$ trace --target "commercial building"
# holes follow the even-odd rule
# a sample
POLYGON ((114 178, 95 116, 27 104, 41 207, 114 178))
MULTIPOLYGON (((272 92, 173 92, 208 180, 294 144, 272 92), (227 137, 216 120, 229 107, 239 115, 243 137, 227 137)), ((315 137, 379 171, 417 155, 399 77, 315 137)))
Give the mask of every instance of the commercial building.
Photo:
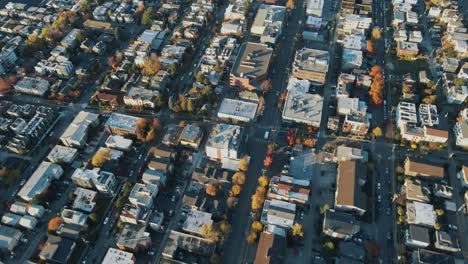
POLYGON ((258 104, 253 102, 248 102, 246 101, 227 98, 224 98, 219 109, 217 114, 219 118, 228 119, 244 122, 249 122, 255 120, 258 104))
POLYGON ((80 111, 72 122, 63 133, 60 139, 65 146, 78 148, 83 147, 86 142, 87 138, 88 130, 89 132, 90 127, 97 126, 99 119, 98 120, 99 115, 90 112, 80 111))
POLYGON ((313 49, 304 48, 297 51, 294 58, 292 69, 292 74, 294 78, 309 80, 314 84, 323 85, 326 79, 326 75, 328 71, 330 56, 328 51, 319 50, 313 49))
POLYGON ((282 115, 283 121, 290 122, 294 122, 301 123, 312 126, 316 127, 320 126, 322 114, 323 104, 323 97, 317 94, 309 94, 292 91, 288 91, 284 106, 282 115))
POLYGON ((20 80, 14 85, 14 89, 17 91, 21 93, 39 96, 44 96, 49 89, 50 85, 48 81, 40 78, 24 77, 24 78, 20 80))
POLYGON ((158 186, 153 184, 146 184, 136 183, 133 187, 131 192, 130 193, 128 198, 130 203, 138 207, 152 208, 154 199, 155 198, 158 192, 158 186))
POLYGON ((112 134, 121 135, 123 136, 128 135, 135 135, 136 133, 136 126, 137 122, 140 118, 132 116, 121 114, 115 113, 113 112, 108 119, 105 124, 105 127, 108 132, 112 134))
POLYGON ((413 224, 420 225, 430 227, 434 227, 437 218, 435 213, 434 208, 431 204, 422 203, 415 201, 411 202, 407 202, 406 205, 407 224, 413 224))
POLYGON ((360 227, 359 223, 355 218, 355 217, 347 213, 343 212, 336 211, 332 209, 328 209, 325 213, 323 225, 323 233, 328 236, 341 239, 345 239, 345 240, 349 239, 355 235, 360 231, 360 227))
POLYGON ((230 87, 238 87, 242 89, 253 90, 261 90, 260 86, 262 81, 266 79, 273 50, 264 44, 259 44, 251 42, 246 42, 241 45, 239 52, 230 72, 230 87))
POLYGON ((366 168, 364 164, 359 161, 340 161, 338 167, 337 184, 335 198, 335 209, 354 213, 358 215, 363 215, 366 211, 366 196, 362 189, 366 181, 366 168))
POLYGON ((258 9, 256 16, 253 23, 251 27, 251 35, 255 36, 260 37, 260 42, 262 43, 275 44, 281 34, 282 30, 282 26, 285 16, 286 8, 282 6, 269 5, 261 4, 258 9))
POLYGON ((28 202, 33 199, 36 195, 41 194, 50 186, 52 180, 56 180, 60 178, 63 174, 63 170, 61 166, 47 161, 43 161, 33 173, 28 180, 20 190, 17 195, 24 200, 28 202))
POLYGON ((190 147, 194 149, 198 149, 203 138, 203 132, 202 128, 196 125, 191 124, 187 124, 184 128, 181 133, 179 139, 179 143, 183 146, 185 146, 190 147))
POLYGON ((202 229, 204 225, 209 225, 213 223, 212 216, 212 214, 196 210, 197 209, 192 209, 187 213, 187 217, 182 227, 182 230, 191 234, 202 236, 202 229))
POLYGON ((101 264, 135 264, 136 260, 134 254, 132 253, 117 249, 113 248, 109 248, 106 253, 103 260, 102 260, 101 264))
POLYGON ((423 178, 435 179, 440 180, 444 178, 444 168, 440 166, 429 164, 420 160, 412 159, 414 158, 407 157, 404 164, 405 171, 405 175, 407 176, 423 178))
POLYGON ((211 159, 224 161, 226 159, 235 160, 239 160, 244 151, 244 147, 245 135, 244 130, 241 126, 220 123, 215 126, 212 130, 206 144, 205 149, 207 157, 211 159))
POLYGON ((48 155, 47 158, 50 161, 54 163, 65 163, 69 164, 73 162, 75 159, 78 153, 77 149, 63 146, 59 145, 55 145, 54 147, 48 155))

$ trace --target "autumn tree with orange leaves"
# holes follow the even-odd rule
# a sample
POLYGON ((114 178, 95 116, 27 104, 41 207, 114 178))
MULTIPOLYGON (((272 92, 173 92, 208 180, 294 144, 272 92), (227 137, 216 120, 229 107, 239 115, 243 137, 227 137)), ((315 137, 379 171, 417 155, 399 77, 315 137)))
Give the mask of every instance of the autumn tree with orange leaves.
POLYGON ((366 45, 366 49, 368 53, 374 53, 375 51, 375 49, 373 41, 369 40, 367 40, 366 45))
POLYGON ((267 156, 264 160, 264 165, 265 167, 269 167, 271 166, 273 162, 273 158, 271 156, 267 156))
POLYGON ((57 230, 62 222, 62 218, 60 217, 55 217, 51 219, 50 219, 48 223, 48 231, 50 231, 52 232, 57 230))
POLYGON ((369 90, 369 94, 371 103, 375 105, 381 105, 383 101, 383 92, 384 84, 383 71, 381 67, 379 66, 373 66, 370 70, 369 74, 373 79, 372 83, 369 90))

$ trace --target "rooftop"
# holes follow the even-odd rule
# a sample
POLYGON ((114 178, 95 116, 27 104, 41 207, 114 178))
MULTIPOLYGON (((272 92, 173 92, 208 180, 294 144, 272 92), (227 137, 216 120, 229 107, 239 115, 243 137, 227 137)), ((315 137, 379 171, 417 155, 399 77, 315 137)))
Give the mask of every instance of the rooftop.
POLYGON ((187 124, 182 131, 181 135, 180 136, 180 140, 181 140, 189 142, 197 142, 200 138, 202 134, 202 130, 199 126, 191 124, 187 124))
POLYGON ((53 149, 50 152, 47 157, 48 160, 54 162, 58 162, 71 163, 74 159, 77 154, 77 149, 63 146, 59 145, 55 145, 53 149))
POLYGON ((190 252, 193 254, 204 256, 211 256, 214 252, 216 245, 213 241, 199 237, 171 230, 168 238, 164 247, 162 255, 167 258, 171 259, 175 257, 178 250, 182 250, 190 252))
POLYGON ((311 83, 309 80, 303 80, 297 79, 293 77, 290 77, 288 83, 287 90, 289 91, 293 91, 303 93, 308 93, 311 83))
POLYGON ((415 52, 419 51, 417 43, 403 41, 399 41, 398 43, 398 47, 400 50, 417 51, 415 52))
POLYGON ((121 250, 113 248, 109 248, 103 260, 100 264, 134 264, 135 262, 135 258, 133 254, 133 253, 128 252, 121 250))
POLYGON ((76 197, 73 203, 73 208, 79 210, 89 213, 91 213, 96 205, 95 199, 96 199, 97 192, 91 190, 85 189, 79 187, 75 190, 74 194, 76 197))
POLYGON ((211 218, 212 214, 200 211, 193 209, 191 209, 188 213, 182 229, 187 232, 199 235, 202 235, 202 227, 205 225, 212 224, 213 222, 211 218))
POLYGON ((228 98, 224 98, 219 109, 218 113, 218 117, 222 118, 226 118, 239 119, 242 121, 252 121, 255 117, 257 109, 257 103, 250 102, 228 98))
POLYGON ((212 130, 210 136, 207 141, 206 144, 207 147, 211 147, 219 149, 230 149, 236 146, 240 143, 239 136, 242 132, 243 128, 239 126, 230 124, 218 123, 212 130))
POLYGON ((105 124, 106 127, 111 127, 121 129, 128 131, 135 131, 137 122, 140 118, 132 116, 116 113, 113 112, 108 119, 105 124))
POLYGON ((255 259, 255 264, 281 263, 284 261, 286 245, 286 240, 284 237, 280 236, 267 232, 261 232, 255 259))
POLYGON ((349 236, 355 235, 360 231, 360 227, 359 223, 355 218, 355 217, 347 213, 337 211, 330 209, 326 211, 324 219, 323 226, 324 231, 330 230, 335 233, 342 234, 349 236))
POLYGON ((141 247, 148 247, 151 243, 151 238, 149 233, 145 231, 147 226, 141 225, 125 224, 121 233, 117 241, 117 245, 121 248, 125 248, 129 250, 135 250, 141 247))
POLYGON ((20 190, 17 195, 26 201, 30 201, 36 195, 41 193, 50 186, 52 180, 60 178, 63 174, 63 170, 61 166, 56 164, 45 161, 43 161, 32 174, 29 179, 20 190))
POLYGON ((430 196, 431 192, 428 185, 424 182, 420 181, 421 180, 407 178, 405 181, 405 186, 406 198, 409 200, 423 202, 430 202, 430 196))
POLYGON ((303 71, 320 72, 325 74, 328 70, 330 56, 328 51, 313 49, 304 48, 297 51, 295 55, 293 64, 293 68, 303 71))
POLYGON ((406 211, 407 215, 408 223, 413 224, 417 224, 422 225, 429 226, 433 227, 435 225, 436 221, 436 216, 433 205, 415 201, 413 202, 407 202, 406 207, 407 205, 406 211))
POLYGON ((118 135, 110 135, 107 139, 105 143, 106 146, 110 148, 113 148, 122 150, 126 150, 130 148, 132 144, 133 141, 122 136, 118 135))
POLYGON ((273 51, 273 50, 264 44, 260 44, 251 42, 246 42, 241 45, 237 58, 232 67, 231 74, 235 75, 233 76, 244 78, 244 77, 254 78, 262 76, 267 74, 267 72, 273 51))
POLYGON ((289 91, 286 99, 282 115, 283 119, 306 124, 312 125, 318 127, 321 121, 323 105, 323 99, 320 95, 314 94, 309 94, 292 91, 289 91))
POLYGON ((362 192, 361 187, 361 179, 366 177, 366 172, 365 168, 361 162, 357 161, 340 161, 338 167, 338 172, 336 194, 336 205, 354 207, 358 208, 362 210, 366 210, 366 204, 365 193, 362 192))

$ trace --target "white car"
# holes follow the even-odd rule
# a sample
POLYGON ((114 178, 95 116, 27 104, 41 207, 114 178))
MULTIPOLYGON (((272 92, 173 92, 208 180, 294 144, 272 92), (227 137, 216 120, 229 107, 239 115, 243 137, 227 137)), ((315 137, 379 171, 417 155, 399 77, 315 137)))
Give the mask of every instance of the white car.
POLYGON ((25 184, 26 180, 27 179, 23 179, 20 183, 20 186, 23 186, 25 184))
POLYGON ((379 183, 377 183, 377 189, 381 190, 379 189, 381 189, 381 184, 379 183))
POLYGON ((108 223, 109 219, 109 217, 106 217, 103 223, 105 225, 108 223))

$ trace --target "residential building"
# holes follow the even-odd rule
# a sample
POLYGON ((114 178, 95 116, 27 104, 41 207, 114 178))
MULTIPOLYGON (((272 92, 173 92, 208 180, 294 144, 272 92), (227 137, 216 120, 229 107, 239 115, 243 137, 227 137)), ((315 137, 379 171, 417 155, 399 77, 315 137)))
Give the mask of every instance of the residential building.
POLYGON ((132 145, 133 141, 122 136, 118 135, 110 135, 105 142, 106 147, 119 150, 122 151, 128 151, 132 145))
POLYGON ((338 96, 337 105, 337 113, 341 115, 348 115, 353 114, 361 116, 365 116, 367 111, 367 105, 364 101, 360 101, 359 98, 339 97, 338 96))
POLYGON ((61 217, 64 223, 69 224, 85 227, 87 226, 86 221, 89 215, 79 211, 68 209, 63 209, 61 213, 61 217))
POLYGON ((344 37, 343 44, 343 48, 354 50, 363 50, 366 48, 366 44, 365 39, 362 35, 347 35, 344 37))
POLYGON ((51 56, 46 60, 44 59, 38 62, 34 67, 35 71, 38 75, 42 75, 53 74, 59 77, 68 78, 75 74, 75 69, 72 62, 68 58, 64 56, 59 56, 55 57, 51 56))
POLYGON ((198 150, 198 149, 203 138, 203 132, 202 128, 196 125, 191 124, 187 124, 183 129, 181 134, 180 135, 179 139, 179 143, 183 146, 189 147, 198 150))
POLYGON ((323 233, 328 236, 336 238, 345 240, 349 239, 355 235, 360 231, 360 226, 359 222, 355 218, 355 217, 350 214, 343 212, 336 211, 332 209, 328 209, 325 213, 323 225, 323 233))
POLYGON ((328 71, 330 56, 328 51, 319 50, 313 49, 304 48, 297 51, 294 58, 292 69, 292 73, 293 77, 300 79, 308 80, 315 84, 322 85, 324 84, 326 79, 326 75, 328 71))
POLYGON ((403 29, 399 30, 396 30, 394 34, 394 40, 397 42, 403 41, 407 41, 408 39, 407 31, 403 29))
POLYGON ((78 29, 73 29, 61 40, 60 45, 66 48, 72 48, 76 47, 79 41, 79 35, 82 34, 82 31, 78 29))
POLYGON ((457 71, 460 62, 459 60, 455 58, 448 57, 442 59, 442 67, 445 72, 454 73, 457 71))
POLYGON ((283 121, 288 122, 292 122, 301 123, 312 126, 316 127, 320 126, 322 114, 323 104, 323 97, 317 94, 310 94, 302 93, 294 91, 288 91, 283 110, 282 115, 283 121))
POLYGON ((209 225, 213 223, 212 216, 212 214, 201 211, 199 211, 195 209, 191 209, 187 214, 187 216, 184 223, 182 227, 182 230, 188 233, 193 234, 199 236, 203 236, 202 229, 204 225, 209 225))
POLYGON ((44 96, 49 90, 50 85, 48 81, 40 78, 24 77, 24 78, 20 80, 14 85, 14 89, 18 92, 26 94, 34 95, 39 96, 44 96))
POLYGON ((271 179, 270 184, 267 195, 267 198, 271 200, 275 199, 297 204, 298 205, 305 205, 309 199, 310 193, 309 185, 307 180, 306 186, 303 185, 306 180, 297 182, 299 181, 293 178, 285 176, 273 176, 271 179))
POLYGON ((404 190, 406 195, 406 199, 412 201, 416 201, 424 203, 428 203, 430 202, 430 198, 431 192, 429 187, 427 183, 418 179, 408 178, 405 179, 404 190))
POLYGON ((354 69, 362 67, 363 55, 362 51, 353 49, 344 48, 343 50, 342 59, 342 69, 345 71, 350 71, 354 69))
POLYGON ((23 236, 22 232, 18 230, 8 226, 0 225, 0 249, 6 251, 12 252, 15 248, 20 242, 21 237, 23 236))
POLYGON ((151 108, 151 109, 155 108, 155 104, 158 96, 160 95, 159 91, 155 90, 150 90, 143 87, 135 86, 137 87, 131 87, 127 92, 126 96, 122 97, 124 102, 127 106, 136 106, 146 108, 151 108))
POLYGON ((133 253, 128 252, 121 250, 113 248, 109 248, 106 253, 103 260, 102 260, 101 264, 135 264, 136 260, 136 259, 133 253))
POLYGON ((179 126, 178 124, 169 124, 167 127, 167 129, 163 137, 162 142, 165 145, 169 147, 174 147, 179 145, 180 133, 181 135, 182 130, 179 126))
POLYGON ((244 12, 245 14, 243 3, 242 1, 235 1, 234 3, 230 3, 226 9, 225 13, 224 14, 224 20, 226 21, 233 20, 237 20, 241 21, 245 20, 245 17, 244 12))
POLYGON ((22 217, 23 216, 11 213, 6 213, 2 216, 1 221, 1 223, 9 226, 14 227, 18 226, 19 222, 22 217))
POLYGON ((160 170, 146 169, 142 175, 142 181, 147 184, 151 184, 159 186, 164 186, 166 183, 167 179, 167 175, 165 171, 160 170))
POLYGON ((426 163, 422 161, 407 157, 405 161, 404 167, 405 169, 405 174, 406 176, 417 177, 423 178, 436 179, 440 180, 444 178, 444 169, 443 167, 430 164, 426 163))
POLYGON ((94 95, 91 98, 91 100, 99 105, 106 105, 110 107, 112 109, 116 109, 119 105, 119 98, 117 95, 105 93, 98 91, 96 91, 94 95))
POLYGON ((416 124, 418 120, 417 117, 416 106, 415 104, 402 101, 398 105, 396 111, 396 122, 398 127, 402 130, 403 126, 409 123, 414 124, 416 124))
POLYGON ((400 56, 416 56, 419 52, 418 46, 417 43, 403 41, 399 41, 398 43, 397 41, 397 55, 400 56))
MULTIPOLYGON (((463 104, 466 100, 468 96, 468 87, 466 86, 459 86, 451 85, 447 87, 446 86, 445 93, 446 97, 449 104, 463 104)), ((464 79, 468 79, 468 76, 464 79)))
POLYGON ((10 206, 10 211, 13 213, 21 215, 25 215, 27 212, 29 204, 21 202, 17 201, 10 206))
POLYGON ((60 139, 65 146, 79 148, 83 147, 86 142, 89 129, 94 126, 97 126, 99 119, 98 120, 99 115, 90 112, 80 111, 77 115, 72 122, 63 133, 60 139))
POLYGON ((97 192, 91 190, 85 189, 79 187, 75 189, 74 194, 75 198, 72 207, 74 209, 89 213, 93 212, 94 208, 96 205, 96 200, 97 192))
POLYGON ((339 261, 337 259, 336 264, 349 263, 362 263, 365 261, 366 253, 364 246, 360 244, 350 241, 344 241, 339 243, 339 247, 338 248, 340 252, 341 257, 339 261), (344 260, 342 259, 345 258, 344 260))
POLYGON ((123 136, 128 135, 135 135, 136 131, 136 126, 137 122, 140 118, 132 116, 121 114, 120 114, 113 112, 108 119, 105 124, 105 127, 108 132, 112 134, 121 135, 123 136))
POLYGON ((161 52, 161 57, 164 58, 171 58, 176 59, 176 61, 180 63, 181 62, 183 61, 183 57, 186 51, 186 47, 173 45, 167 45, 165 46, 164 46, 161 52))
POLYGON ((310 16, 314 16, 320 18, 322 17, 322 14, 324 5, 324 1, 322 0, 307 0, 306 5, 306 15, 310 16))
POLYGON ((363 163, 356 161, 341 161, 338 166, 337 184, 335 198, 335 209, 354 213, 358 215, 363 215, 366 211, 366 194, 361 190, 366 181, 366 168, 363 163))
POLYGON ((264 44, 259 44, 251 42, 246 42, 241 45, 239 52, 230 72, 230 87, 238 87, 242 89, 253 90, 261 90, 261 82, 266 79, 273 50, 273 49, 264 44))
POLYGON ((122 250, 133 252, 139 252, 140 250, 144 250, 148 249, 151 245, 151 238, 149 233, 145 231, 146 229, 146 225, 141 225, 125 224, 121 233, 117 241, 117 247, 122 250))
POLYGON ((468 146, 468 108, 466 108, 460 112, 460 119, 459 121, 455 123, 453 130, 455 135, 456 141, 456 145, 463 148, 467 148, 468 146))
POLYGON ((456 263, 454 258, 452 255, 448 255, 437 252, 427 250, 423 249, 418 249, 413 251, 412 256, 412 263, 418 264, 422 264, 443 263, 456 263))
POLYGON ((262 43, 275 44, 282 32, 282 26, 285 16, 286 12, 286 8, 282 6, 260 4, 258 8, 256 16, 251 27, 251 35, 254 36, 260 37, 260 42, 262 43))
POLYGON ((228 98, 224 98, 218 111, 217 117, 224 119, 229 119, 237 121, 245 122, 249 122, 255 120, 258 104, 256 103, 233 99, 228 98))
POLYGON ((225 21, 222 23, 220 32, 222 35, 231 36, 241 36, 243 32, 243 26, 240 21, 234 20, 232 21, 225 21))
POLYGON ((93 181, 96 189, 100 192, 103 193, 107 194, 114 195, 117 190, 118 182, 114 174, 110 172, 104 171, 100 171, 99 173, 99 177, 93 181))
POLYGON ((212 130, 205 146, 205 149, 207 157, 214 160, 238 160, 241 158, 244 151, 244 147, 245 133, 243 128, 239 126, 227 124, 220 123, 215 126, 212 130))
POLYGON ((419 107, 419 116, 420 122, 422 126, 430 126, 430 127, 439 125, 439 116, 437 111, 437 107, 436 105, 428 104, 420 104, 419 107))
POLYGON ((26 229, 30 230, 34 229, 37 225, 38 224, 38 220, 34 217, 29 215, 24 215, 26 216, 22 216, 18 223, 19 225, 20 226, 26 229))
POLYGON ((72 175, 71 179, 76 185, 84 188, 93 189, 97 189, 100 193, 113 194, 116 190, 118 183, 116 178, 113 173, 105 171, 100 170, 99 168, 95 168, 92 170, 77 168, 72 175))
POLYGON ((463 166, 459 172, 457 174, 457 179, 458 177, 461 181, 462 188, 463 187, 468 187, 468 166, 463 166))
POLYGON ((420 43, 422 42, 423 38, 421 31, 410 31, 408 40, 409 42, 420 43))
POLYGON ((430 227, 434 227, 436 220, 436 216, 433 205, 424 203, 417 202, 416 200, 412 202, 407 202, 406 207, 407 223, 410 224, 420 225, 430 227))
POLYGON ((334 159, 335 162, 344 161, 360 160, 364 162, 368 162, 368 152, 361 149, 350 147, 348 147, 344 145, 341 145, 336 148, 334 159))
POLYGON ((302 93, 308 93, 310 88, 311 82, 307 80, 303 80, 294 78, 295 77, 290 77, 288 81, 287 91, 292 91, 302 93))
POLYGON ((281 263, 286 259, 285 251, 287 247, 286 243, 286 239, 283 237, 267 231, 260 232, 260 237, 257 249, 254 263, 259 264, 268 264, 281 263))
POLYGON ((261 217, 261 221, 263 225, 273 225, 280 228, 286 229, 286 230, 292 227, 294 223, 296 211, 296 204, 278 200, 274 199, 272 200, 265 200, 263 208, 261 217))
POLYGON ((196 236, 175 231, 176 230, 171 230, 165 244, 163 249, 162 256, 165 259, 173 260, 177 260, 177 252, 183 251, 188 253, 194 259, 205 258, 209 258, 214 253, 216 245, 212 240, 207 239, 196 236))
POLYGON ((468 62, 465 62, 461 67, 457 75, 457 77, 461 79, 466 79, 464 80, 468 79, 468 62))
POLYGON ((121 222, 135 225, 142 224, 146 224, 149 219, 151 212, 151 210, 143 207, 138 207, 132 204, 125 204, 122 209, 119 217, 121 222))
POLYGON ((452 252, 456 252, 460 251, 460 249, 456 242, 454 237, 453 237, 447 232, 442 231, 440 230, 436 230, 435 233, 436 240, 434 244, 435 248, 446 251, 452 252))
POLYGON ((364 115, 354 114, 349 114, 345 116, 345 119, 343 123, 343 132, 353 134, 353 135, 364 136, 366 135, 369 129, 370 125, 370 115, 368 114, 364 115))
POLYGON ((36 195, 41 194, 50 186, 52 180, 56 180, 60 178, 63 174, 63 170, 61 166, 47 161, 43 161, 33 173, 28 180, 23 186, 20 190, 17 195, 24 200, 28 202, 32 200, 36 195))
POLYGON ((136 183, 133 187, 131 192, 130 193, 128 198, 130 203, 138 207, 140 207, 151 208, 153 205, 153 201, 156 196, 158 192, 158 186, 153 184, 146 184, 136 183))
POLYGON ((453 189, 451 186, 442 184, 434 184, 434 190, 435 196, 446 199, 452 199, 453 195, 453 189))
POLYGON ((431 243, 429 232, 428 228, 416 225, 410 224, 405 232, 405 243, 406 245, 420 248, 424 248, 428 247, 431 243))
POLYGON ((359 14, 346 14, 342 23, 340 24, 338 29, 341 34, 349 35, 354 34, 362 34, 367 30, 369 29, 372 23, 372 18, 358 15, 359 14))
POLYGON ((69 164, 73 162, 77 156, 79 154, 78 153, 77 149, 63 146, 59 145, 55 145, 54 147, 48 155, 47 158, 51 162, 60 164, 61 163, 65 163, 69 164))

